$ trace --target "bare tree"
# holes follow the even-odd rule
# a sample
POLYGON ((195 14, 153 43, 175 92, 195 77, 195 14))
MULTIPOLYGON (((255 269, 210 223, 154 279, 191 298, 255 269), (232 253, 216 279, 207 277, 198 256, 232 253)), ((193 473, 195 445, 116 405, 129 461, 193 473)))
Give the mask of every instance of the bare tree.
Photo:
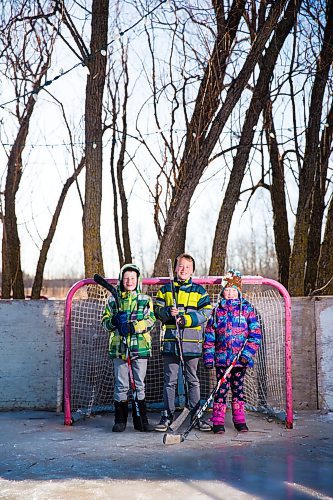
POLYGON ((327 193, 328 164, 332 145, 333 129, 333 102, 327 117, 326 126, 321 135, 318 164, 316 170, 310 224, 308 237, 307 260, 305 279, 305 287, 304 292, 306 296, 318 286, 317 281, 317 275, 319 271, 318 267, 321 248, 322 230, 324 222, 324 215, 326 206, 325 201, 325 197, 327 193))
POLYGON ((108 38, 109 0, 93 0, 91 5, 90 22, 90 40, 89 49, 86 44, 84 34, 80 33, 83 26, 75 24, 76 18, 68 10, 64 0, 56 0, 55 5, 64 26, 66 26, 70 35, 69 39, 59 32, 59 35, 63 41, 82 62, 86 67, 88 72, 86 81, 84 117, 85 125, 85 164, 86 168, 85 185, 85 196, 83 214, 83 244, 85 272, 88 277, 96 273, 104 274, 100 232, 102 194, 103 136, 103 125, 102 121, 103 99, 106 75, 108 38))
POLYGON ((55 33, 48 29, 39 8, 38 2, 32 2, 26 5, 24 1, 11 7, 7 4, 2 4, 2 28, 0 34, 1 53, 3 64, 1 69, 5 77, 10 79, 13 85, 15 108, 14 113, 18 123, 18 130, 8 157, 7 170, 4 198, 2 254, 2 298, 9 298, 12 294, 14 298, 24 298, 24 290, 23 275, 21 265, 21 253, 20 242, 17 225, 16 206, 16 197, 22 176, 23 164, 22 156, 26 143, 31 119, 35 106, 38 93, 49 66, 53 48, 55 33), (9 13, 9 19, 5 19, 9 13))
POLYGON ((323 40, 320 53, 317 59, 309 109, 309 117, 306 132, 306 142, 303 163, 299 175, 299 196, 297 210, 293 245, 290 262, 289 283, 289 290, 292 295, 301 296, 304 294, 306 285, 305 280, 307 261, 308 263, 309 233, 314 203, 314 198, 316 182, 316 178, 322 179, 319 169, 320 161, 320 132, 324 97, 329 74, 333 58, 333 4, 329 0, 326 4, 326 24, 324 28, 323 40))
POLYGON ((240 22, 245 11, 245 1, 234 0, 226 17, 224 6, 221 2, 213 2, 216 18, 216 39, 213 50, 205 69, 203 78, 200 85, 192 116, 187 128, 187 134, 182 158, 169 209, 167 215, 158 255, 155 263, 154 274, 161 274, 165 266, 165 262, 168 257, 176 255, 184 250, 189 209, 192 196, 207 165, 211 154, 229 117, 238 101, 256 65, 269 38, 274 31, 278 20, 285 7, 285 1, 276 1, 271 3, 267 16, 259 30, 256 38, 253 42, 242 67, 232 79, 222 103, 221 102, 221 93, 224 88, 224 79, 240 22))
POLYGON ((32 299, 40 299, 43 282, 44 271, 49 250, 54 237, 61 212, 66 196, 72 184, 76 181, 78 176, 86 164, 83 157, 76 169, 74 166, 74 173, 66 181, 63 187, 53 215, 47 236, 43 241, 38 260, 34 280, 32 285, 31 296, 32 299))
POLYGON ((85 190, 85 200, 83 216, 83 241, 85 272, 87 276, 91 276, 96 272, 104 275, 103 260, 101 247, 100 228, 101 204, 102 196, 102 175, 103 153, 102 138, 103 134, 102 119, 102 111, 107 59, 102 52, 107 49, 108 30, 109 0, 93 0, 92 5, 90 51, 86 62, 89 72, 87 78, 85 108, 85 148, 86 167, 85 190))
POLYGON ((328 191, 324 188, 327 184, 328 170, 329 159, 332 153, 333 125, 333 103, 331 103, 331 107, 327 116, 327 120, 321 137, 320 148, 320 157, 314 195, 314 212, 320 211, 318 217, 312 217, 309 237, 309 241, 316 240, 316 244, 312 244, 316 250, 312 253, 308 252, 308 263, 306 276, 307 292, 311 293, 316 289, 324 288, 323 294, 333 295, 333 254, 332 250, 333 240, 333 196, 331 195, 328 206, 324 235, 321 243, 321 230, 323 222, 323 216, 325 208, 325 196, 328 191), (310 278, 310 269, 313 270, 310 278))
POLYGON ((288 289, 289 271, 289 261, 291 249, 288 225, 288 220, 287 205, 285 189, 285 180, 284 157, 280 154, 273 117, 271 100, 267 100, 264 111, 264 127, 271 165, 271 185, 267 186, 270 192, 273 211, 273 223, 275 239, 275 247, 278 264, 278 280, 288 289))
POLYGON ((129 229, 128 204, 125 188, 123 175, 126 164, 125 159, 128 132, 127 127, 127 108, 129 96, 129 80, 128 65, 127 48, 121 40, 121 68, 118 75, 114 65, 110 69, 108 75, 106 100, 110 98, 110 110, 107 104, 105 105, 106 111, 106 120, 111 114, 111 124, 105 126, 105 131, 111 129, 112 136, 111 141, 110 168, 113 196, 113 215, 115 230, 115 237, 120 267, 126 262, 132 262, 132 256, 129 229), (116 160, 115 147, 117 143, 120 145, 118 157, 116 160), (120 200, 121 214, 119 214, 118 205, 120 200), (120 114, 120 124, 118 129, 118 120, 120 114), (120 218, 121 224, 118 223, 120 218))
MULTIPOLYGON (((227 244, 229 231, 235 207, 239 199, 241 187, 243 180, 246 166, 252 146, 255 132, 259 117, 268 98, 269 94, 269 87, 278 57, 281 49, 295 21, 300 2, 290 0, 283 17, 276 27, 271 41, 259 63, 260 71, 257 81, 253 90, 253 95, 247 111, 236 155, 234 159, 229 181, 219 215, 216 228, 212 252, 211 264, 209 273, 212 275, 217 274, 222 274, 224 270, 227 244)), ((262 28, 259 22, 259 35, 262 28)), ((256 24, 255 19, 252 24, 256 24)))

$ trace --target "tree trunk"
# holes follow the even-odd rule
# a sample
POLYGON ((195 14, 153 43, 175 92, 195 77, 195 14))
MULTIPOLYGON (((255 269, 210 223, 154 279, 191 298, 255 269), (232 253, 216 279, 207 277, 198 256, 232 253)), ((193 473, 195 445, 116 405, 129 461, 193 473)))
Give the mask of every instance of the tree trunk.
MULTIPOLYGON (((314 288, 318 289, 325 287, 323 293, 328 294, 333 294, 333 254, 332 250, 333 238, 333 200, 332 196, 327 213, 326 223, 323 241, 320 248, 319 258, 315 259, 317 273, 315 286, 311 287, 312 292, 314 288), (324 286, 329 283, 327 287, 324 286)), ((320 150, 320 155, 321 177, 319 177, 321 184, 318 188, 324 198, 325 194, 326 178, 329 160, 331 155, 333 132, 333 102, 327 117, 326 126, 322 134, 320 150)))
POLYGON ((21 299, 25 298, 23 276, 21 265, 20 250, 20 242, 17 229, 17 223, 15 203, 15 194, 8 196, 5 192, 5 210, 3 230, 3 254, 2 259, 3 273, 2 294, 2 298, 10 298, 12 290, 12 298, 21 299))
POLYGON ((239 199, 241 187, 248 158, 252 145, 256 125, 264 105, 268 97, 270 80, 274 71, 276 61, 285 40, 294 24, 297 12, 297 6, 293 0, 291 0, 286 10, 284 18, 279 22, 272 40, 264 55, 260 64, 260 72, 245 119, 237 153, 233 161, 233 165, 225 195, 219 214, 213 244, 211 262, 209 273, 211 275, 221 275, 224 271, 228 238, 231 222, 235 207, 239 199))
POLYGON ((115 237, 115 241, 118 255, 119 265, 120 269, 124 263, 124 257, 121 242, 119 225, 118 206, 118 200, 117 185, 115 171, 115 155, 116 133, 116 123, 117 119, 116 102, 116 96, 112 95, 111 99, 112 103, 112 139, 110 157, 110 170, 112 187, 113 197, 113 214, 115 237))
POLYGON ((123 245, 124 263, 132 263, 132 255, 130 241, 128 218, 128 206, 123 177, 126 147, 127 129, 127 113, 128 91, 128 72, 127 61, 123 55, 123 68, 125 81, 124 82, 124 96, 122 106, 122 124, 121 145, 117 165, 117 176, 120 200, 121 202, 121 211, 122 209, 121 219, 122 235, 123 245))
MULTIPOLYGON (((22 174, 22 153, 24 149, 29 129, 30 121, 36 101, 31 93, 28 99, 25 111, 20 123, 19 130, 9 156, 5 189, 5 205, 3 217, 2 265, 2 298, 10 298, 12 292, 13 298, 24 299, 24 290, 23 275, 21 265, 21 258, 20 241, 17 228, 16 205, 16 196, 19 186, 22 174)), ((34 88, 38 88, 40 84, 42 76, 41 75, 35 83, 34 88)), ((41 74, 44 74, 46 69, 44 68, 41 74)))
POLYGON ((275 30, 280 16, 284 9, 287 0, 278 0, 273 3, 267 19, 258 32, 252 47, 237 77, 232 82, 229 88, 225 99, 222 106, 216 114, 212 122, 203 147, 210 153, 214 148, 227 121, 231 113, 238 101, 256 65, 262 57, 267 42, 272 34, 275 30))
POLYGON ((104 274, 100 232, 102 189, 102 164, 103 160, 102 149, 102 112, 103 94, 105 82, 107 58, 101 54, 101 49, 107 50, 108 14, 109 0, 93 0, 92 9, 91 34, 90 49, 91 55, 87 62, 89 73, 87 77, 85 109, 86 174, 85 185, 85 201, 83 215, 83 240, 85 272, 86 276, 91 276, 96 273, 104 274))
POLYGON ((308 295, 316 288, 316 282, 318 263, 320 252, 321 240, 321 236, 325 206, 324 199, 325 194, 321 189, 320 183, 321 185, 322 180, 317 178, 315 182, 311 212, 311 216, 308 235, 307 256, 305 279, 304 295, 308 295))
POLYGON ((69 189, 76 180, 78 176, 82 170, 85 164, 84 158, 82 158, 78 167, 75 171, 73 175, 68 179, 64 185, 55 210, 47 236, 44 240, 41 248, 36 270, 34 281, 32 286, 31 297, 33 299, 40 299, 41 290, 43 285, 43 276, 48 254, 49 249, 53 240, 53 239, 64 202, 69 189))
POLYGON ((111 121, 112 139, 110 159, 110 168, 113 196, 113 214, 115 238, 120 268, 126 263, 132 262, 132 256, 129 231, 128 205, 123 177, 125 165, 125 157, 127 142, 127 117, 128 89, 129 81, 128 68, 127 49, 122 45, 122 79, 114 77, 112 82, 109 78, 108 86, 111 103, 111 121), (120 140, 116 141, 118 115, 121 113, 121 127, 120 140), (121 144, 117 162, 115 159, 115 148, 116 142, 121 144), (120 85, 120 81, 123 81, 123 94, 122 103, 120 107, 121 93, 119 90, 120 85), (121 220, 118 212, 119 198, 121 209, 121 220))
POLYGON ((328 2, 327 23, 325 29, 323 43, 320 54, 317 60, 317 67, 312 92, 309 113, 309 121, 306 134, 306 145, 303 164, 299 180, 299 198, 296 217, 295 229, 293 247, 290 260, 289 283, 289 291, 292 296, 302 296, 305 292, 305 277, 306 267, 308 260, 309 228, 311 220, 311 214, 317 166, 320 160, 319 155, 319 135, 320 131, 323 102, 328 77, 333 58, 333 2, 328 2))
POLYGON ((284 7, 286 0, 277 0, 273 5, 268 18, 260 30, 241 70, 230 86, 223 104, 219 111, 222 80, 216 77, 224 77, 226 61, 236 34, 237 27, 244 8, 244 3, 235 1, 231 10, 229 18, 226 23, 221 11, 217 9, 217 40, 200 87, 193 115, 187 131, 187 137, 178 177, 167 216, 164 230, 154 268, 154 275, 161 275, 165 270, 165 259, 174 256, 184 250, 188 216, 191 198, 203 172, 207 165, 211 154, 229 117, 240 97, 255 67, 284 7))
POLYGON ((223 19, 223 5, 216 2, 215 6, 217 27, 217 37, 212 54, 204 73, 199 89, 194 110, 188 129, 183 156, 179 169, 179 174, 175 185, 162 236, 159 251, 154 268, 154 275, 162 276, 166 271, 166 261, 169 257, 173 259, 185 250, 186 231, 191 198, 203 172, 206 167, 209 155, 203 160, 200 156, 200 151, 207 131, 220 102, 220 95, 223 84, 228 56, 237 32, 237 28, 245 8, 245 0, 234 0, 227 20, 223 19))
POLYGON ((264 125, 270 158, 272 177, 272 184, 270 187, 270 191, 273 213, 273 226, 275 241, 275 247, 278 264, 278 279, 287 289, 289 276, 289 261, 291 250, 288 226, 287 206, 285 192, 285 186, 284 167, 283 160, 279 153, 272 113, 272 102, 268 101, 264 109, 264 125))
POLYGON ((155 276, 167 276, 167 269, 166 262, 168 258, 175 259, 179 254, 183 253, 185 249, 186 231, 188 219, 190 202, 194 189, 187 188, 183 191, 179 190, 177 191, 178 197, 174 197, 169 209, 161 244, 155 264, 154 273, 155 276))
MULTIPOLYGON (((317 286, 318 263, 321 249, 321 236, 324 217, 325 207, 326 181, 328 168, 328 164, 331 152, 333 129, 333 103, 326 119, 326 126, 322 133, 320 148, 320 158, 318 162, 314 192, 313 203, 309 233, 308 250, 307 262, 305 280, 305 295, 310 294, 317 286)), ((330 276, 325 277, 328 281, 330 276)))

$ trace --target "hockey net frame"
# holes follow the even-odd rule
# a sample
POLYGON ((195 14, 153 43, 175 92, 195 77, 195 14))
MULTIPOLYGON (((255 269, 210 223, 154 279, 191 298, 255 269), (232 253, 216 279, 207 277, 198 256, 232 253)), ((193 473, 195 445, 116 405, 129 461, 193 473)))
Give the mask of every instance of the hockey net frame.
MULTIPOLYGON (((94 414, 113 411, 113 362, 107 355, 108 335, 101 326, 101 315, 107 300, 109 292, 89 278, 75 283, 67 293, 65 309, 64 354, 64 425, 70 425, 80 419, 94 414)), ((283 421, 287 428, 293 428, 292 390, 291 309, 291 299, 285 287, 277 281, 259 276, 242 276, 243 294, 254 306, 258 312, 263 329, 263 340, 256 357, 254 367, 248 370, 245 380, 245 394, 246 406, 248 410, 258 411, 283 421)), ((150 409, 162 409, 163 389, 163 373, 160 343, 162 330, 158 320, 152 333, 153 343, 153 354, 149 360, 146 381, 146 400, 150 409)), ((216 382, 215 370, 206 371, 200 359, 198 371, 201 389, 201 400, 206 400, 216 382)), ((221 288, 221 277, 192 278, 194 282, 205 286, 214 306, 221 288)), ((144 292, 152 296, 153 300, 159 287, 168 282, 169 278, 143 278, 142 283, 144 292)), ((180 375, 178 386, 176 403, 181 408, 184 404, 182 379, 180 375)), ((107 279, 111 284, 116 284, 117 279, 107 279)))

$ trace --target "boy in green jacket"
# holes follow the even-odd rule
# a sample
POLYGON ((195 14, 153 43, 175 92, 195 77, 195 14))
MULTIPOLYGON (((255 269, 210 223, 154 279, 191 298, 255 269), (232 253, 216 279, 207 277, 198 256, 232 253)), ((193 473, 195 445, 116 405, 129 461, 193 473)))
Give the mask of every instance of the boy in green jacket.
POLYGON ((113 359, 115 380, 114 394, 115 414, 115 420, 112 432, 123 432, 126 428, 128 412, 129 375, 127 357, 129 356, 136 388, 141 419, 136 415, 134 403, 132 407, 134 429, 146 432, 152 431, 153 427, 149 424, 146 411, 145 390, 145 381, 148 359, 151 355, 151 338, 150 333, 156 321, 154 316, 152 299, 141 292, 140 270, 135 264, 125 264, 120 271, 117 288, 120 307, 119 311, 114 297, 110 295, 102 317, 102 324, 105 329, 110 332, 109 345, 109 356, 113 359))

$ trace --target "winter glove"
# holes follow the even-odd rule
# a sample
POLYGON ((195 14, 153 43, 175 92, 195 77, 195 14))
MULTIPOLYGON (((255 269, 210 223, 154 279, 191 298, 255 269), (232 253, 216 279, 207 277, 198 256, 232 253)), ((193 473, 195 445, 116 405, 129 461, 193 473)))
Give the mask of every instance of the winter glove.
POLYGON ((118 329, 122 326, 120 325, 127 323, 128 319, 127 318, 127 312, 123 311, 120 311, 113 316, 111 321, 112 325, 116 327, 118 329))
POLYGON ((126 311, 121 311, 114 315, 111 322, 115 327, 120 335, 125 337, 129 334, 131 334, 135 332, 134 326, 132 322, 128 322, 127 315, 126 311))
POLYGON ((135 332, 134 326, 132 322, 125 322, 127 323, 122 323, 118 329, 119 334, 124 337, 127 337, 127 335, 132 334, 135 332))
POLYGON ((248 359, 243 356, 241 356, 238 362, 239 362, 239 364, 243 367, 247 367, 248 363, 248 359))
POLYGON ((179 316, 177 322, 177 323, 179 327, 180 328, 184 329, 185 325, 185 317, 183 316, 179 316))

